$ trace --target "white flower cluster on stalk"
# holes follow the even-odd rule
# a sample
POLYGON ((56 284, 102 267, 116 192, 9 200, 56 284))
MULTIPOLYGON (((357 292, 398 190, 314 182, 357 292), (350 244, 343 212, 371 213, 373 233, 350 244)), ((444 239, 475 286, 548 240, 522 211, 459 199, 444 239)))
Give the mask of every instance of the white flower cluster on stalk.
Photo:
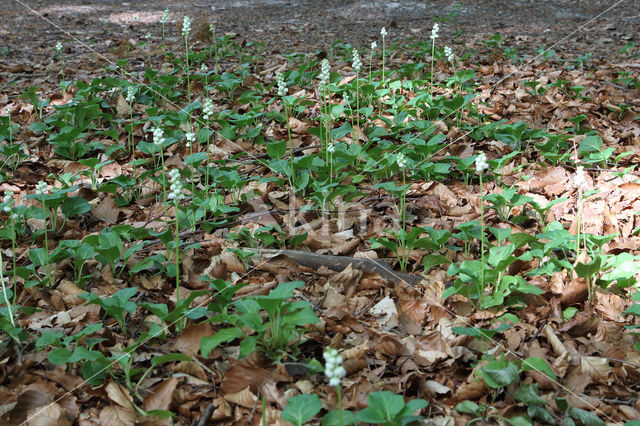
POLYGON ((400 153, 397 155, 396 162, 399 168, 403 169, 405 168, 407 164, 407 160, 404 154, 402 153, 400 153))
POLYGON ((335 152, 335 144, 331 143, 327 145, 327 152, 331 153, 335 152))
POLYGON ((343 99, 346 106, 350 105, 350 98, 347 92, 343 95, 343 99))
POLYGON ((196 139, 196 136, 194 132, 188 132, 185 134, 186 142, 187 140, 186 145, 187 148, 191 147, 192 143, 194 143, 196 139))
POLYGON ((357 49, 353 49, 353 60, 352 67, 358 72, 359 72, 362 66, 362 65, 359 54, 357 49))
POLYGON ((381 34, 383 38, 386 37, 387 33, 387 31, 385 27, 382 27, 380 34, 381 34))
POLYGON ((14 201, 13 197, 14 193, 11 191, 6 191, 4 196, 3 198, 3 202, 5 205, 3 208, 4 212, 9 213, 10 213, 14 203, 14 201))
POLYGON ((321 64, 321 71, 319 76, 320 80, 320 85, 325 87, 328 83, 330 78, 330 67, 329 62, 327 59, 323 59, 322 63, 321 64))
POLYGON ((377 44, 376 41, 373 41, 371 44, 371 50, 375 50, 377 48, 377 44))
POLYGON ((438 36, 439 29, 439 25, 438 23, 434 23, 431 34, 430 38, 433 40, 434 40, 439 37, 438 36))
POLYGON ((445 46, 444 49, 444 55, 446 59, 450 62, 453 62, 454 58, 454 55, 452 50, 449 46, 445 46))
POLYGON ((178 202, 186 197, 182 194, 183 184, 180 178, 180 171, 177 169, 172 169, 169 173, 170 181, 171 183, 170 188, 170 192, 168 195, 168 199, 178 202))
POLYGON ((479 175, 481 173, 488 168, 488 165, 486 156, 484 152, 482 152, 476 157, 475 161, 475 165, 476 171, 479 175))
POLYGON ((164 131, 160 128, 155 128, 153 131, 153 141, 156 146, 163 146, 165 141, 164 135, 164 131))
POLYGON ((203 63, 201 66, 201 71, 204 75, 205 74, 208 72, 208 68, 206 64, 203 63))
POLYGON ((42 195, 47 193, 48 191, 48 187, 47 183, 43 181, 39 181, 36 187, 35 193, 38 195, 42 195))
POLYGON ((132 104, 135 99, 135 90, 134 86, 129 86, 127 88, 127 92, 126 97, 125 99, 127 103, 132 104))
POLYGON ((323 358, 325 359, 325 375, 329 378, 329 382, 330 386, 339 386, 342 378, 346 375, 346 371, 342 365, 342 357, 338 353, 336 349, 330 347, 325 350, 323 354, 323 358))
POLYGON ((211 99, 208 98, 204 100, 203 111, 203 117, 205 120, 209 120, 213 114, 213 103, 211 99))
POLYGON ((168 22, 169 14, 169 8, 165 9, 165 10, 161 19, 161 24, 166 24, 168 22))
POLYGON ((186 37, 188 36, 191 30, 191 22, 189 17, 188 16, 184 16, 183 20, 182 33, 183 36, 186 37))
POLYGON ((55 50, 58 52, 61 52, 63 47, 62 43, 59 40, 56 44, 55 50))
POLYGON ((12 211, 15 203, 13 191, 7 190, 3 198, 3 202, 5 205, 2 210, 9 215, 9 219, 15 223, 18 219, 18 214, 12 211))
POLYGON ((286 95, 287 91, 287 89, 283 74, 279 71, 276 75, 277 87, 278 87, 277 94, 282 97, 286 95))
POLYGON ((574 183, 579 190, 584 189, 586 186, 586 178, 583 166, 578 166, 576 170, 576 174, 574 178, 574 183))

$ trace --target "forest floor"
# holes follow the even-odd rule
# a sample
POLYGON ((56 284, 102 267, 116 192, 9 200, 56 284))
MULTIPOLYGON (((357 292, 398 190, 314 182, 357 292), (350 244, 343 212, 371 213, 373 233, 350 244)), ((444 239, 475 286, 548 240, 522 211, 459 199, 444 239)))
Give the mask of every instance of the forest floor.
POLYGON ((2 283, 0 295, 0 423, 7 424, 410 424, 451 425, 479 421, 489 424, 640 424, 640 291, 640 187, 636 168, 640 155, 640 11, 638 1, 286 1, 54 1, 8 0, 0 13, 0 163, 2 283), (345 371, 338 387, 331 384, 324 351, 329 347, 339 350, 345 371), (183 15, 192 17, 188 38, 182 37, 183 15), (435 21, 441 26, 434 43, 430 38, 435 21), (166 26, 160 24, 166 7, 170 12, 166 26), (359 50, 362 68, 352 63, 359 50))

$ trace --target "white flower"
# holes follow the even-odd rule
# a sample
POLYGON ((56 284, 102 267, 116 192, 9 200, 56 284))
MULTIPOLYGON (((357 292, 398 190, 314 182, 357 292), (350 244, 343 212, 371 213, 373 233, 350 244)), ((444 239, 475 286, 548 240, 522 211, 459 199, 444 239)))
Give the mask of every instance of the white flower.
POLYGON ((540 266, 542 266, 551 260, 552 259, 548 256, 543 256, 543 257, 540 261, 540 266))
POLYGON ((376 41, 373 41, 371 44, 371 50, 375 50, 377 48, 377 44, 376 41))
POLYGON ((435 41, 436 38, 438 38, 439 24, 435 22, 432 28, 431 36, 430 38, 435 41))
POLYGON ((396 162, 399 168, 403 169, 406 167, 407 161, 405 156, 402 152, 397 155, 396 162))
POLYGON ((161 19, 161 24, 166 24, 168 22, 169 12, 169 8, 165 9, 165 10, 161 19))
POLYGON ((278 90, 277 92, 279 96, 285 96, 287 93, 287 89, 283 74, 279 72, 276 75, 277 84, 278 90))
POLYGON ((353 49, 353 61, 352 66, 358 73, 361 68, 362 64, 360 59, 359 54, 357 49, 353 49))
POLYGON ((35 193, 38 195, 42 195, 48 192, 48 187, 47 183, 43 181, 39 181, 36 187, 35 193))
POLYGON ((2 208, 6 213, 10 213, 12 209, 14 203, 13 192, 9 190, 5 192, 5 196, 3 198, 3 203, 6 205, 2 208))
POLYGON ((325 359, 325 375, 329 378, 329 382, 330 386, 339 386, 342 378, 346 376, 346 371, 342 365, 342 357, 338 353, 336 349, 330 347, 325 350, 323 354, 323 358, 325 359))
POLYGON ((135 90, 134 86, 129 86, 127 88, 127 92, 126 97, 125 99, 127 103, 132 104, 135 99, 135 90))
POLYGON ((154 144, 158 146, 162 146, 163 145, 165 141, 164 136, 164 131, 160 128, 155 128, 153 131, 153 140, 154 144))
POLYGON ((576 170, 576 174, 574 178, 574 183, 579 190, 585 188, 586 186, 586 178, 583 166, 578 166, 576 170))
POLYGON ((183 20, 182 33, 183 36, 186 37, 188 36, 191 30, 191 22, 189 17, 188 16, 184 16, 183 20))
POLYGON ((476 172, 480 174, 481 173, 488 168, 488 165, 485 153, 483 152, 482 152, 476 157, 475 162, 476 172))
POLYGON ((211 33, 214 34, 215 34, 215 26, 212 24, 210 24, 209 27, 211 33))
POLYGON ((345 105, 349 105, 350 103, 350 98, 348 94, 349 93, 345 93, 343 96, 343 98, 345 105))
POLYGON ((211 99, 208 98, 204 100, 203 111, 203 118, 206 120, 210 119, 213 114, 213 103, 211 99))
POLYGON ((449 46, 445 46, 444 49, 444 55, 446 59, 450 62, 453 62, 454 58, 454 55, 452 50, 449 46))
POLYGON ((322 63, 321 64, 321 71, 319 76, 320 80, 320 84, 321 86, 325 86, 329 82, 330 76, 330 67, 329 62, 327 59, 323 59, 322 63))
POLYGON ((61 52, 63 47, 62 43, 59 40, 56 44, 55 50, 58 52, 61 52))
POLYGON ((201 66, 201 71, 204 75, 205 74, 208 72, 208 68, 206 64, 203 63, 201 66))
POLYGON ((385 27, 382 27, 381 32, 380 30, 380 34, 381 34, 383 38, 386 37, 387 33, 387 31, 385 27))
POLYGON ((335 144, 331 143, 329 145, 328 143, 327 150, 330 154, 331 153, 335 152, 335 144))
POLYGON ((194 132, 187 132, 185 135, 186 141, 187 139, 186 146, 186 147, 190 147, 193 142, 195 142, 196 136, 194 132))
POLYGON ((168 195, 168 199, 173 200, 177 202, 185 198, 184 194, 182 193, 183 185, 180 179, 180 171, 177 169, 172 169, 169 173, 170 181, 171 183, 170 188, 170 192, 168 195))

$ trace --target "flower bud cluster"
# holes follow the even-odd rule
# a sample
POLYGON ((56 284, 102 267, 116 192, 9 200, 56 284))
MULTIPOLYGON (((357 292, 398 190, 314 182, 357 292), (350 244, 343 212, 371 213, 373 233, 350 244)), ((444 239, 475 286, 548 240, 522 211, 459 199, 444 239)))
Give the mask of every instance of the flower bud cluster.
POLYGON ((359 72, 362 66, 362 63, 360 59, 359 54, 357 49, 353 49, 353 61, 352 65, 353 69, 359 72))
POLYGON ((278 96, 285 96, 287 92, 287 89, 283 74, 279 72, 276 75, 277 85, 278 89, 277 94, 278 92, 278 96))
POLYGON ((484 152, 482 152, 476 157, 475 162, 476 171, 479 175, 480 174, 489 167, 488 166, 488 165, 486 156, 484 152))
POLYGON ((188 36, 191 30, 191 22, 189 17, 188 16, 184 16, 183 20, 182 33, 183 36, 186 37, 188 36))
POLYGON ((325 87, 328 83, 330 78, 330 67, 329 62, 327 59, 323 59, 321 66, 321 71, 319 76, 320 80, 320 85, 325 87))
POLYGON ((325 361, 325 373, 329 380, 329 384, 332 386, 339 386, 342 378, 346 375, 346 370, 341 365, 343 361, 337 350, 330 347, 325 350, 323 354, 325 361))
POLYGON ((205 120, 209 120, 213 114, 213 103, 211 99, 208 98, 204 100, 203 111, 203 117, 205 120))
POLYGON ((180 171, 177 169, 172 169, 169 173, 170 180, 171 184, 170 187, 170 191, 168 195, 168 199, 178 202, 186 197, 184 195, 182 192, 183 188, 183 184, 180 178, 180 171))
POLYGON ((153 141, 156 146, 163 146, 165 141, 164 135, 164 131, 160 128, 155 128, 153 131, 153 141))

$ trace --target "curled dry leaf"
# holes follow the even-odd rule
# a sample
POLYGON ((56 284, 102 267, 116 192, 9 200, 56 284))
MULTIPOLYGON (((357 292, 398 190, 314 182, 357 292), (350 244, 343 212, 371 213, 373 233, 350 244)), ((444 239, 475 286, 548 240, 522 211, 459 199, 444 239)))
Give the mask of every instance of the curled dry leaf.
POLYGON ((178 378, 172 377, 167 379, 147 390, 147 394, 144 399, 143 404, 143 408, 145 411, 158 410, 169 410, 173 399, 173 395, 178 384, 178 378))
POLYGON ((240 406, 248 409, 252 409, 255 405, 257 401, 256 395, 250 391, 249 386, 238 392, 229 394, 225 393, 224 397, 227 401, 240 406))

